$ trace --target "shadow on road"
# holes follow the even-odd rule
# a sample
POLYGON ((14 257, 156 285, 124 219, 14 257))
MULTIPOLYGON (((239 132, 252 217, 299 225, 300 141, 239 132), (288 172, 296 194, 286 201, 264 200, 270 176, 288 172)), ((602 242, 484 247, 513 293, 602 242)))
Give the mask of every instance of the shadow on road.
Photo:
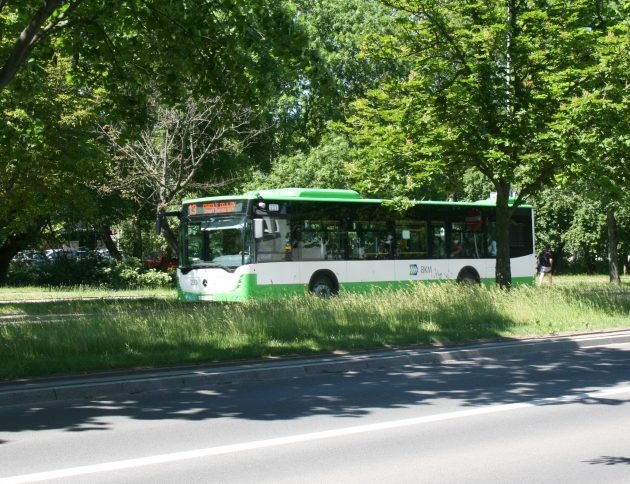
MULTIPOLYGON (((0 408, 0 431, 6 439, 12 433, 53 429, 80 432, 91 430, 107 431, 114 425, 109 421, 120 417, 141 420, 179 420, 198 421, 223 418, 263 421, 296 419, 320 415, 354 419, 370 414, 373 409, 402 408, 418 405, 431 405, 438 400, 448 399, 463 407, 472 407, 521 402, 552 397, 581 394, 603 387, 628 382, 630 363, 629 352, 617 348, 603 347, 584 350, 576 348, 563 353, 540 352, 514 357, 384 369, 352 373, 336 373, 279 381, 270 381, 233 385, 212 385, 169 392, 159 392, 95 401, 79 401, 61 402, 45 405, 0 408)), ((630 400, 591 398, 579 401, 583 404, 614 405, 627 404, 630 400)), ((591 464, 607 464, 630 463, 628 458, 602 457, 592 460, 591 464)), ((0 444, 8 444, 7 440, 0 440, 0 444)))
POLYGON ((621 464, 630 465, 630 458, 626 457, 607 456, 603 456, 598 458, 587 461, 586 462, 593 465, 606 465, 608 466, 621 464))

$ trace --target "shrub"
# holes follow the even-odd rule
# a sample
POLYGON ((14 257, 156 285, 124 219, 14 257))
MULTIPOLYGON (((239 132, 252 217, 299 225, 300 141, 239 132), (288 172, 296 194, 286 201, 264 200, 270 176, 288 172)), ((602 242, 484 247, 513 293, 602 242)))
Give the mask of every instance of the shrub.
POLYGON ((117 264, 112 273, 111 286, 119 288, 153 288, 170 287, 174 285, 174 270, 165 272, 154 269, 146 270, 138 259, 133 259, 117 264))
POLYGON ((17 261, 11 262, 7 278, 7 284, 13 286, 37 285, 42 286, 76 286, 80 285, 97 286, 104 286, 119 289, 173 287, 175 282, 175 271, 163 272, 156 270, 147 270, 140 260, 131 258, 121 262, 117 262, 103 258, 94 253, 90 253, 77 257, 72 257, 66 254, 58 255, 51 260, 28 264, 17 261))

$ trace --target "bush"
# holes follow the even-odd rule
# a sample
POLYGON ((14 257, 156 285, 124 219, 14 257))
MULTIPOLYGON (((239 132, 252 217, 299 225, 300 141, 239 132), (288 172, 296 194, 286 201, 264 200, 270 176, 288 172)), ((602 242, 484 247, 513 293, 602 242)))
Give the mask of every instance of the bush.
POLYGON ((117 262, 103 258, 95 253, 88 253, 79 257, 72 257, 66 254, 59 255, 51 260, 28 264, 17 261, 11 262, 7 278, 7 284, 13 286, 35 285, 40 286, 76 286, 80 285, 97 286, 103 286, 118 289, 153 288, 173 287, 175 282, 175 271, 162 272, 154 269, 148 271, 140 260, 131 258, 121 262, 117 262))
POLYGON ((607 260, 601 260, 597 261, 592 259, 580 258, 572 261, 568 259, 564 258, 559 261, 559 263, 555 269, 554 273, 568 275, 591 274, 600 274, 604 275, 609 273, 609 264, 607 260))
POLYGON ((38 265, 32 265, 11 261, 6 279, 7 285, 14 286, 33 286, 38 285, 41 278, 41 271, 38 265))
POLYGON ((152 288, 173 287, 175 280, 175 270, 170 270, 165 272, 155 269, 146 269, 137 258, 117 264, 113 269, 111 283, 112 287, 121 288, 152 288))

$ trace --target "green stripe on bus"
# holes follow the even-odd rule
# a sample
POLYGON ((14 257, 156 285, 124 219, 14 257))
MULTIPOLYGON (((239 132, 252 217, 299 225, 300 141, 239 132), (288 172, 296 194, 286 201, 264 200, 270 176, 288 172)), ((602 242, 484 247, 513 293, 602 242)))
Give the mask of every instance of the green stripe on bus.
MULTIPOLYGON (((307 284, 258 284, 256 274, 245 274, 240 277, 235 290, 228 292, 209 295, 202 293, 195 293, 178 290, 179 299, 187 301, 202 301, 204 296, 209 297, 214 301, 244 301, 250 298, 276 298, 309 294, 307 284)), ((384 281, 362 282, 349 282, 340 284, 340 292, 367 293, 376 289, 389 290, 408 289, 419 283, 428 283, 445 282, 449 280, 425 280, 409 281, 384 281)), ((532 285, 536 279, 533 275, 525 277, 512 277, 512 286, 532 285)), ((483 278, 480 282, 488 287, 495 286, 495 278, 483 278)))

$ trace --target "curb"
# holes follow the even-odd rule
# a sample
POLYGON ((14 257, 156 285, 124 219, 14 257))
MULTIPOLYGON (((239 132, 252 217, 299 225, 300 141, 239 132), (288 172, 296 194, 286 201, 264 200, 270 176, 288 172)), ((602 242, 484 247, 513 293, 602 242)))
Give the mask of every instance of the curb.
POLYGON ((475 358, 498 358, 536 352, 560 352, 592 347, 630 342, 630 330, 599 333, 474 344, 446 347, 420 347, 358 353, 336 356, 315 357, 272 361, 259 361, 241 364, 206 366, 182 370, 165 369, 141 374, 104 375, 54 379, 43 382, 22 382, 9 384, 0 388, 0 406, 83 399, 105 398, 115 395, 130 395, 154 391, 199 387, 203 385, 227 384, 299 377, 329 373, 337 373, 425 364, 437 364, 448 361, 460 361, 475 358))

